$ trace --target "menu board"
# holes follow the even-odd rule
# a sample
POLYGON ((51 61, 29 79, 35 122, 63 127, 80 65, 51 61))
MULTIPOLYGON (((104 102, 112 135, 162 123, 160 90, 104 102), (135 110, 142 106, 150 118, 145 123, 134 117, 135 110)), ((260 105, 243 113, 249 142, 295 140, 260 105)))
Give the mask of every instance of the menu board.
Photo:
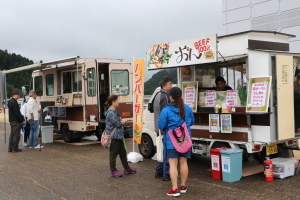
POLYGON ((227 90, 226 101, 227 104, 232 107, 236 107, 237 104, 238 94, 237 90, 227 90))
POLYGON ((195 82, 183 82, 183 95, 184 103, 188 105, 192 110, 194 112, 198 111, 197 110, 198 91, 198 83, 197 81, 195 82))
POLYGON ((219 114, 209 114, 209 132, 218 132, 220 131, 219 126, 219 114))
POLYGON ((205 106, 211 107, 215 106, 217 98, 216 91, 214 90, 207 90, 205 94, 205 106))
POLYGON ((248 92, 246 110, 248 112, 268 112, 269 99, 271 83, 272 77, 259 77, 255 78, 250 78, 249 81, 248 92))
POLYGON ((221 127, 221 133, 232 133, 232 123, 231 114, 222 114, 220 115, 221 127))

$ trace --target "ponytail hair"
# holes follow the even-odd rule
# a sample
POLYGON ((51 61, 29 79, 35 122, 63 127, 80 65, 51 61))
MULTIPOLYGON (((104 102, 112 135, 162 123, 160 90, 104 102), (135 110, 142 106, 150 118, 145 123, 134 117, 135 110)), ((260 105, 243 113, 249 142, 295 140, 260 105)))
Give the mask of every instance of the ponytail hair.
POLYGON ((175 100, 177 104, 177 106, 179 110, 179 112, 181 119, 185 119, 185 114, 184 103, 182 97, 178 97, 178 98, 179 99, 175 100))
POLYGON ((182 120, 183 119, 184 121, 185 117, 185 113, 184 104, 182 97, 182 93, 181 89, 177 87, 173 87, 170 91, 170 97, 171 95, 174 100, 175 100, 178 110, 179 110, 179 114, 182 120))

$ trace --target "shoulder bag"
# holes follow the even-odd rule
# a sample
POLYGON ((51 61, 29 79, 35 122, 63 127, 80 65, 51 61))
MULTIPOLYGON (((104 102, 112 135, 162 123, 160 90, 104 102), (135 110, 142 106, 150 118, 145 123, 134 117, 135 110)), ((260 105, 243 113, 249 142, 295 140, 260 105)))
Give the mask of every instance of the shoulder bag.
POLYGON ((181 153, 185 153, 191 149, 192 145, 192 143, 191 138, 189 133, 185 121, 181 126, 173 130, 169 130, 168 133, 174 147, 177 152, 181 153))
POLYGON ((111 143, 111 139, 116 131, 116 127, 114 127, 114 128, 110 135, 108 135, 106 129, 103 131, 101 138, 101 145, 105 148, 109 148, 111 143))

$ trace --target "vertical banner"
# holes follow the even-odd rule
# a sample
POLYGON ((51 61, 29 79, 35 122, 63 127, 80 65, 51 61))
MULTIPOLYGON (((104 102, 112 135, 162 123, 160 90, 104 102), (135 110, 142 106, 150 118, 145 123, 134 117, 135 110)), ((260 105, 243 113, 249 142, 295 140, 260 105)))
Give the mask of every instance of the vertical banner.
POLYGON ((134 94, 133 92, 134 98, 134 110, 133 114, 134 120, 133 119, 134 141, 139 144, 141 143, 141 139, 143 126, 143 121, 142 117, 143 113, 144 90, 144 60, 134 60, 133 66, 134 76, 134 94))

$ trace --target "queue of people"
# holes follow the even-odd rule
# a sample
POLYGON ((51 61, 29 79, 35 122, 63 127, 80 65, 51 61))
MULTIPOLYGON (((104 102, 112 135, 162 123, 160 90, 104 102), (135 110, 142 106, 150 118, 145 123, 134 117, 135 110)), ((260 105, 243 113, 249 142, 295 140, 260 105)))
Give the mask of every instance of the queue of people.
POLYGON ((38 117, 39 109, 37 105, 36 100, 37 95, 36 92, 32 91, 29 93, 29 97, 28 102, 26 99, 20 110, 17 100, 20 98, 20 93, 15 90, 12 94, 12 98, 8 101, 9 115, 9 121, 11 126, 11 130, 8 149, 8 152, 22 152, 22 149, 19 148, 20 137, 21 133, 21 128, 23 125, 25 129, 24 134, 24 146, 28 146, 28 138, 29 140, 29 148, 44 148, 38 143, 39 127, 39 122, 38 117))

